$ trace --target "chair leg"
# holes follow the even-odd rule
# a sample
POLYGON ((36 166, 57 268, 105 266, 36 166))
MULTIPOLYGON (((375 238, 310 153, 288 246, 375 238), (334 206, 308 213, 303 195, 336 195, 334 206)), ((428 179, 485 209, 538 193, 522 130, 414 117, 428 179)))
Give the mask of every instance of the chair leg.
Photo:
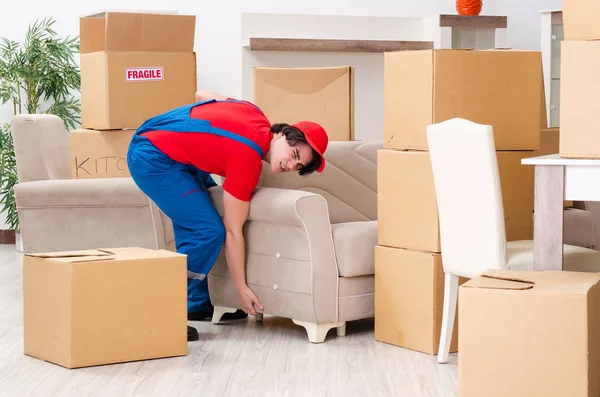
POLYGON ((305 328, 307 332, 309 341, 313 343, 321 343, 325 341, 328 332, 333 328, 338 328, 338 336, 343 326, 343 335, 339 336, 345 336, 345 322, 340 322, 320 324, 316 324, 303 321, 295 320, 291 320, 296 324, 301 326, 305 328))
POLYGON ((444 297, 443 314, 442 326, 438 354, 437 363, 446 363, 448 358, 454 327, 454 323, 456 310, 458 289, 458 276, 446 272, 445 277, 444 297))

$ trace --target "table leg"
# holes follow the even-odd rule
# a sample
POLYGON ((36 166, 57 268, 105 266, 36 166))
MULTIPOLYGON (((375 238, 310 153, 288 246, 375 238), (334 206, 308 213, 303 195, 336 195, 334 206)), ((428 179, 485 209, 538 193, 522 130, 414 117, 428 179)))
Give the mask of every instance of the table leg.
POLYGON ((534 270, 556 270, 561 271, 563 267, 563 244, 564 178, 564 166, 546 165, 535 165, 534 229, 534 270))

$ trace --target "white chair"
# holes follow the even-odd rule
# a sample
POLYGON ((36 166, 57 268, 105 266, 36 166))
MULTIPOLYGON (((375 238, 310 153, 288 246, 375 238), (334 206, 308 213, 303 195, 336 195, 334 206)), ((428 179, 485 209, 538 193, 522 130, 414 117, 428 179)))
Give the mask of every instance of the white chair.
MULTIPOLYGON (((428 126, 427 135, 438 207, 441 250, 445 279, 443 318, 438 357, 438 362, 443 364, 447 361, 454 325, 458 288, 458 277, 471 278, 489 269, 533 270, 533 240, 506 242, 504 215, 499 174, 492 126, 477 124, 467 120, 457 118, 428 126), (469 202, 469 211, 462 211, 465 202, 469 202)), ((600 271, 600 252, 585 248, 568 245, 564 245, 564 270, 577 271, 600 271)))

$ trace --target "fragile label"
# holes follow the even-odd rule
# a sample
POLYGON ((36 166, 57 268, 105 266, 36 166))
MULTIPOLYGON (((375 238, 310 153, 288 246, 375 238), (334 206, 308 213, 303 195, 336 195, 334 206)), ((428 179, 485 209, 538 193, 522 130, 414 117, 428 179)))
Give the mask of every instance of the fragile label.
POLYGON ((125 68, 126 80, 127 82, 134 81, 149 81, 164 80, 163 67, 149 67, 145 68, 125 68))

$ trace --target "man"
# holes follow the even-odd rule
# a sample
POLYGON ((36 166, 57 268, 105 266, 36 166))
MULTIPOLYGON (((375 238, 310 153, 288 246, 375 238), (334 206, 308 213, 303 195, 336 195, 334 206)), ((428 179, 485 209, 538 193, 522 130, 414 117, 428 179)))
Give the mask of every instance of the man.
MULTIPOLYGON (((224 242, 226 259, 232 275, 242 309, 223 319, 240 319, 260 312, 265 309, 259 299, 245 282, 245 244, 241 229, 248 216, 251 196, 258 183, 263 159, 269 163, 272 172, 297 172, 302 175, 323 171, 325 164, 323 156, 328 144, 328 138, 324 129, 316 123, 305 121, 294 124, 271 124, 261 110, 250 102, 238 100, 199 90, 196 94, 196 103, 178 108, 147 120, 136 132, 129 146, 127 161, 131 176, 139 187, 173 222, 177 252, 187 254, 188 276, 188 320, 202 321, 211 318, 213 310, 208 291, 207 275, 213 266, 224 242), (207 190, 217 185, 209 174, 225 176, 223 202, 224 212, 222 220, 210 200, 207 190)), ((195 328, 188 326, 188 340, 197 340, 200 336, 195 328)))

